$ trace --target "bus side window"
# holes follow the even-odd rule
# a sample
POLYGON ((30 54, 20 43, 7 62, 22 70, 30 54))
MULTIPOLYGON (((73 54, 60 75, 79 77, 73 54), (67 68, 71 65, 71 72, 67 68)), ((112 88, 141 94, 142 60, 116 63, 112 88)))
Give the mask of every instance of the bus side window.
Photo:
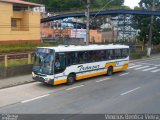
POLYGON ((115 49, 115 58, 117 59, 121 59, 122 54, 121 56, 121 50, 119 49, 115 49))
POLYGON ((66 53, 66 65, 68 66, 77 64, 77 62, 75 58, 75 52, 70 52, 66 53))
POLYGON ((100 55, 101 59, 99 60, 104 61, 106 57, 106 51, 104 50, 99 51, 101 52, 101 57, 100 55))
POLYGON ((88 63, 89 61, 88 56, 88 52, 84 52, 83 55, 83 57, 84 63, 88 63))
POLYGON ((107 50, 108 52, 107 51, 108 55, 107 59, 108 57, 108 60, 113 60, 114 58, 114 51, 112 50, 107 50))
POLYGON ((97 61, 96 52, 97 51, 92 51, 92 60, 93 62, 97 61))
POLYGON ((129 49, 122 49, 122 57, 124 58, 128 57, 129 53, 129 49))
POLYGON ((55 67, 55 73, 59 73, 63 71, 66 67, 65 61, 65 57, 64 53, 56 53, 55 58, 54 69, 55 67))
POLYGON ((90 63, 91 62, 95 62, 96 60, 96 52, 94 51, 88 51, 88 62, 90 63))
POLYGON ((106 57, 105 55, 105 60, 109 60, 109 53, 108 52, 110 51, 106 50, 106 55, 105 53, 106 57))
POLYGON ((75 65, 76 64, 75 53, 76 52, 72 52, 70 53, 71 65, 75 65))
POLYGON ((65 57, 65 54, 64 53, 60 53, 59 56, 60 64, 60 66, 63 70, 66 66, 65 57))
POLYGON ((79 64, 78 52, 75 52, 75 61, 74 59, 75 64, 79 64))
POLYGON ((56 53, 55 58, 55 64, 54 62, 55 69, 60 69, 60 64, 59 53, 56 53))
POLYGON ((129 56, 130 52, 129 48, 128 50, 127 48, 127 58, 129 56))
POLYGON ((93 51, 88 51, 88 62, 93 62, 94 60, 92 57, 92 55, 93 51))
POLYGON ((66 66, 70 66, 71 64, 70 53, 66 53, 66 66))
POLYGON ((97 51, 96 52, 96 61, 100 61, 101 59, 101 51, 99 50, 97 51))
POLYGON ((64 53, 57 53, 55 57, 55 63, 54 64, 55 68, 54 66, 55 69, 54 70, 56 74, 59 73, 63 72, 65 69, 66 68, 65 55, 64 53))
POLYGON ((77 60, 79 64, 87 63, 90 62, 88 58, 89 56, 88 57, 88 52, 86 52, 80 51, 82 52, 77 52, 77 59, 79 60, 77 60))
POLYGON ((79 64, 82 64, 84 62, 83 59, 83 52, 78 52, 78 60, 79 64))

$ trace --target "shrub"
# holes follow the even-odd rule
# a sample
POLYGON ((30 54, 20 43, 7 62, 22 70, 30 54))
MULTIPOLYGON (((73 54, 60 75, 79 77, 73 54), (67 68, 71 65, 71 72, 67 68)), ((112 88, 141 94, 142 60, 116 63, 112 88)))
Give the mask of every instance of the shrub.
POLYGON ((143 57, 144 55, 145 57, 145 52, 141 51, 131 51, 130 54, 130 58, 133 59, 139 59, 143 57))
POLYGON ((0 53, 4 53, 15 52, 20 52, 33 51, 37 48, 35 47, 49 46, 55 46, 55 44, 51 43, 18 43, 16 44, 0 44, 0 53))

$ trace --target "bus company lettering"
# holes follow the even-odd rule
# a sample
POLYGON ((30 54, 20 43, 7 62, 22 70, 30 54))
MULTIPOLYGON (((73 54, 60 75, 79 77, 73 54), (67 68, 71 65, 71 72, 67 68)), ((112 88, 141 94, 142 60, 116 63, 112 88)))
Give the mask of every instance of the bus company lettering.
POLYGON ((78 66, 79 70, 80 71, 86 71, 90 70, 99 69, 100 65, 89 66, 85 66, 82 65, 78 66))

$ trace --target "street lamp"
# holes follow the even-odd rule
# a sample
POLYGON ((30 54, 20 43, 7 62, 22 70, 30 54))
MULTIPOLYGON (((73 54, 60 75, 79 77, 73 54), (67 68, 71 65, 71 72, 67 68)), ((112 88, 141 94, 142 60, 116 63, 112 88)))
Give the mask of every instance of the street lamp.
MULTIPOLYGON (((147 52, 147 56, 150 57, 151 55, 152 39, 152 35, 153 23, 154 16, 152 14, 151 17, 150 27, 149 34, 149 38, 147 52)), ((155 10, 155 0, 153 0, 152 7, 152 11, 155 10)))

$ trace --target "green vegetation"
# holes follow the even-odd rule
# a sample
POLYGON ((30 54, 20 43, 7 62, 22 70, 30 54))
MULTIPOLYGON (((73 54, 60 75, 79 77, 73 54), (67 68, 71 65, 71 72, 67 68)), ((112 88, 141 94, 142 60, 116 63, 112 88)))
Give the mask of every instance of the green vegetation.
MULTIPOLYGON (((132 27, 139 30, 139 34, 138 39, 143 42, 144 46, 149 40, 149 32, 151 20, 151 17, 150 16, 142 15, 135 15, 133 18, 133 25, 132 27)), ((154 18, 153 25, 152 33, 153 33, 152 39, 152 43, 153 45, 157 45, 160 44, 160 18, 159 16, 155 16, 154 18)), ((141 0, 139 4, 141 6, 139 7, 134 8, 137 10, 151 10, 152 6, 153 0, 141 0)), ((160 4, 160 1, 159 0, 155 0, 155 7, 156 9, 159 8, 160 4)))
POLYGON ((19 43, 17 44, 0 44, 0 53, 4 53, 17 52, 22 52, 33 51, 37 48, 35 47, 48 46, 54 46, 57 44, 49 43, 19 43))
MULTIPOLYGON (((130 54, 130 58, 133 59, 140 59, 146 57, 148 56, 146 56, 147 54, 147 48, 144 48, 144 50, 136 48, 135 50, 131 50, 130 54)), ((155 54, 160 53, 160 45, 155 45, 153 46, 152 47, 152 52, 151 50, 153 56, 154 53, 155 54)))
MULTIPOLYGON (((26 1, 38 3, 43 4, 46 6, 47 11, 57 12, 58 10, 58 12, 63 11, 68 11, 73 10, 71 11, 80 10, 86 9, 86 4, 87 0, 24 0, 26 1)), ((108 8, 110 8, 114 6, 119 6, 123 5, 124 1, 125 0, 114 0, 111 2, 110 2, 111 0, 90 0, 91 2, 91 8, 100 8, 104 7, 105 4, 106 6, 105 5, 106 10, 108 8), (107 4, 108 3, 110 4, 107 4)))
POLYGON ((130 54, 130 58, 133 59, 140 59, 144 56, 144 52, 142 51, 131 51, 130 54))

